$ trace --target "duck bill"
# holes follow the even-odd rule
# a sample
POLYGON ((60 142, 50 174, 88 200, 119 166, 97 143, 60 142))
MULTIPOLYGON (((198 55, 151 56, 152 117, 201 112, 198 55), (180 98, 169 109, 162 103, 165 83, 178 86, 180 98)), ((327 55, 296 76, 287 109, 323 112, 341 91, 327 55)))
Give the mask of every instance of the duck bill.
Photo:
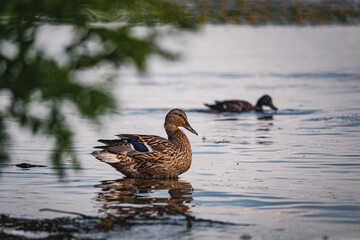
POLYGON ((278 110, 278 108, 271 102, 270 101, 269 107, 274 110, 278 110))
POLYGON ((196 135, 198 135, 198 133, 191 127, 189 123, 188 123, 183 127, 185 128, 191 132, 196 135))

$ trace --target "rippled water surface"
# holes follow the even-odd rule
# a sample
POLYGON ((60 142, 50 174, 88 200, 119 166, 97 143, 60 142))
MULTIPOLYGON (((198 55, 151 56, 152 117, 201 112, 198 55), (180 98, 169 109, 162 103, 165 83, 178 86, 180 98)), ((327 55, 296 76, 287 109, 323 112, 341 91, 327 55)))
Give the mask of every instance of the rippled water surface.
MULTIPOLYGON (((105 238, 116 238, 120 236, 130 239, 213 239, 222 237, 228 239, 297 239, 360 239, 360 27, 266 27, 206 26, 199 32, 166 37, 163 44, 182 52, 183 57, 180 61, 171 63, 153 59, 148 76, 139 76, 131 71, 123 71, 115 89, 121 108, 111 116, 104 117, 102 126, 92 125, 77 116, 69 109, 67 114, 77 132, 76 149, 81 159, 83 169, 79 172, 70 169, 72 164, 67 161, 68 177, 60 182, 48 160, 51 143, 44 138, 32 136, 18 128, 15 122, 7 122, 8 127, 14 135, 9 147, 13 159, 11 164, 3 167, 0 181, 0 212, 14 216, 35 218, 64 216, 54 212, 38 212, 42 208, 52 208, 94 215, 109 213, 127 214, 138 211, 153 211, 155 206, 169 205, 179 213, 185 213, 201 218, 237 223, 242 225, 196 226, 189 229, 185 225, 170 225, 138 226, 125 231, 105 233, 105 238), (145 181, 128 179, 111 167, 98 161, 89 154, 99 138, 110 138, 119 133, 139 133, 165 136, 163 125, 165 114, 172 108, 181 108, 186 111, 192 127, 198 132, 199 136, 186 132, 192 144, 193 160, 191 168, 177 180, 145 181), (280 109, 275 113, 269 110, 264 113, 218 114, 207 111, 202 103, 225 99, 245 99, 254 104, 263 93, 271 94, 274 104, 280 109), (46 165, 42 168, 21 169, 13 165, 22 162, 46 165)), ((98 77, 107 70, 101 69, 82 76, 90 79, 98 77)), ((6 96, 0 96, 0 101, 6 101, 6 96)))

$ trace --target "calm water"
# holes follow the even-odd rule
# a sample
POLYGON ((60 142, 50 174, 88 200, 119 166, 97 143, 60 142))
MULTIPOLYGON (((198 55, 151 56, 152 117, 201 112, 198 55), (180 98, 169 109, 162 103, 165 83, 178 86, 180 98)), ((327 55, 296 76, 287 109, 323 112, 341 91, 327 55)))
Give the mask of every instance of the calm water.
MULTIPOLYGON (((150 71, 147 77, 135 75, 132 70, 122 71, 116 89, 121 109, 111 116, 104 117, 102 126, 92 125, 80 118, 69 109, 67 114, 77 132, 76 149, 80 156, 83 168, 80 172, 70 171, 71 163, 67 161, 68 177, 63 181, 59 181, 48 160, 51 144, 47 139, 33 136, 17 128, 17 123, 7 122, 9 128, 14 134, 10 148, 13 158, 12 164, 25 162, 47 165, 47 167, 24 170, 12 165, 4 165, 0 185, 0 212, 14 216, 37 218, 65 216, 59 213, 39 212, 39 208, 52 208, 95 215, 106 212, 126 214, 153 206, 166 204, 196 217, 252 225, 248 226, 195 226, 188 230, 185 224, 179 226, 171 225, 138 226, 125 231, 111 232, 99 236, 116 239, 120 236, 130 239, 213 239, 217 238, 238 239, 250 236, 254 239, 324 239, 360 239, 360 27, 268 27, 206 26, 200 32, 169 36, 164 39, 164 45, 182 52, 184 57, 178 62, 170 63, 154 58, 149 67, 150 71), (111 138, 118 133, 137 133, 165 135, 163 128, 164 117, 168 110, 175 107, 184 109, 187 113, 191 124, 200 135, 187 134, 192 144, 193 162, 190 170, 175 181, 147 181, 123 179, 123 175, 111 167, 98 161, 89 154, 99 138, 111 138), (218 99, 244 99, 254 103, 264 93, 270 94, 279 110, 276 114, 269 110, 262 114, 253 113, 237 114, 217 114, 208 112, 202 104, 218 99)), ((107 69, 99 69, 81 76, 91 81, 106 74, 107 69)), ((6 95, 0 95, 1 101, 6 101, 6 95)))

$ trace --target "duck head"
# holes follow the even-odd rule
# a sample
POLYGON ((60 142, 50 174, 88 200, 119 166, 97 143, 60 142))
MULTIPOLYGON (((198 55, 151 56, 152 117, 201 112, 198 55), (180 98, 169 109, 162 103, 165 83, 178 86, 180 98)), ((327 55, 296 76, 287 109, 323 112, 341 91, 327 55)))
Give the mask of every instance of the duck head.
POLYGON ((262 106, 268 106, 272 109, 274 110, 278 110, 278 108, 272 103, 272 99, 269 95, 265 95, 261 97, 258 101, 256 105, 256 107, 262 108, 262 106))
POLYGON ((188 130, 194 134, 198 135, 198 133, 193 129, 189 123, 186 115, 182 110, 178 109, 173 109, 166 115, 164 127, 168 130, 173 131, 178 129, 178 127, 182 127, 188 130))

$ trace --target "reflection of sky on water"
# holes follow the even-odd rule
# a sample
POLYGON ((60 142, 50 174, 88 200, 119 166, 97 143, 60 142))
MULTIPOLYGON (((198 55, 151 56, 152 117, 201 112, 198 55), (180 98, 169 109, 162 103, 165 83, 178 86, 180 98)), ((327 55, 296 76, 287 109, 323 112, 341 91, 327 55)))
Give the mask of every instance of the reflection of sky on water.
MULTIPOLYGON (((163 40, 167 46, 174 46, 185 54, 180 62, 171 63, 155 60, 150 64, 150 73, 145 77, 140 77, 130 71, 123 71, 116 85, 116 92, 122 108, 115 115, 103 117, 104 125, 98 126, 85 123, 68 109, 68 115, 77 133, 76 148, 82 161, 83 170, 78 173, 70 170, 67 180, 58 182, 56 175, 48 162, 49 150, 52 143, 45 138, 35 137, 18 129, 13 121, 6 124, 14 134, 9 148, 13 157, 13 164, 24 162, 46 165, 50 167, 23 170, 10 165, 4 167, 0 185, 0 212, 24 217, 52 217, 60 215, 49 212, 37 212, 41 208, 53 208, 90 214, 96 214, 104 209, 104 205, 114 197, 113 211, 122 211, 122 206, 158 204, 175 204, 198 217, 242 223, 252 223, 257 225, 250 228, 224 228, 222 234, 226 237, 239 236, 245 232, 251 233, 254 239, 288 239, 292 236, 321 239, 325 235, 336 238, 359 236, 359 208, 360 154, 358 146, 360 137, 359 94, 360 67, 359 27, 247 27, 227 26, 207 26, 197 34, 188 33, 163 40), (168 110, 175 107, 183 108, 187 112, 191 125, 199 132, 199 137, 189 135, 193 151, 193 162, 189 171, 181 176, 178 183, 187 185, 176 189, 194 189, 189 192, 171 192, 171 185, 158 186, 153 189, 138 190, 143 184, 120 179, 121 175, 112 168, 96 160, 89 154, 99 138, 110 138, 117 133, 140 133, 166 136, 163 127, 164 117, 168 110), (270 94, 279 111, 269 117, 273 113, 217 114, 208 112, 202 104, 218 99, 244 99, 254 104, 263 93, 270 94)), ((219 231, 213 229, 208 231, 192 231, 189 236, 196 238, 221 235, 219 231)), ((90 82, 108 73, 103 68, 82 74, 90 82)), ((66 161, 66 167, 70 168, 71 163, 66 161)), ((6 98, 1 92, 0 99, 6 98)))

